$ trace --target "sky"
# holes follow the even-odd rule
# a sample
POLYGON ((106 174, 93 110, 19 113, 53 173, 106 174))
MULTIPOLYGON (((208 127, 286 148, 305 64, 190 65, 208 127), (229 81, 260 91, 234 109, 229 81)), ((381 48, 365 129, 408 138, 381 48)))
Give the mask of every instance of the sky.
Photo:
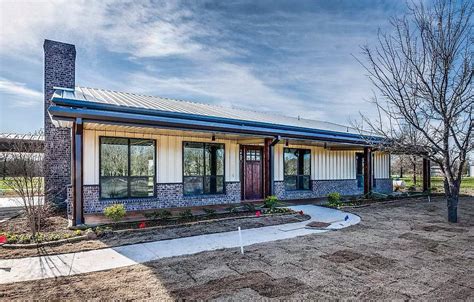
POLYGON ((359 118, 359 111, 369 116, 376 114, 373 107, 368 101, 372 94, 372 87, 363 68, 354 57, 362 59, 360 47, 366 44, 375 45, 378 30, 390 31, 389 18, 403 14, 406 9, 404 1, 336 1, 262 1, 110 1, 42 1, 0 0, 0 132, 28 133, 43 127, 43 41, 49 39, 75 44, 77 53, 76 64, 76 85, 145 94, 261 111, 345 124, 359 118))

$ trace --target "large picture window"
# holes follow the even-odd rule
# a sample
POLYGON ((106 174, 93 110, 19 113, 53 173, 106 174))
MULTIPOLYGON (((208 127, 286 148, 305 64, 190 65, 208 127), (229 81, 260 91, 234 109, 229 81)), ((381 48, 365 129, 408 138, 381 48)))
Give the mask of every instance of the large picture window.
POLYGON ((207 143, 185 142, 183 145, 183 178, 184 194, 188 195, 205 194, 217 194, 224 193, 224 145, 222 144, 207 143))
POLYGON ((284 182, 286 190, 310 190, 311 159, 311 155, 310 150, 302 149, 284 148, 284 182))
POLYGON ((101 198, 126 198, 149 197, 154 196, 155 178, 155 141, 147 139, 100 137, 100 194, 101 198))

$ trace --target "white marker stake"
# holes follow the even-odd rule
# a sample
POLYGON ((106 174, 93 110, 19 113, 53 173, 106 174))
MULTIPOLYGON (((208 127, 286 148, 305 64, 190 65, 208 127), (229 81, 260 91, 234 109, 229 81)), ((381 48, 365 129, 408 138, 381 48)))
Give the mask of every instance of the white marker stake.
POLYGON ((241 228, 239 225, 238 229, 239 235, 239 239, 241 250, 241 254, 244 254, 243 244, 242 239, 241 228))

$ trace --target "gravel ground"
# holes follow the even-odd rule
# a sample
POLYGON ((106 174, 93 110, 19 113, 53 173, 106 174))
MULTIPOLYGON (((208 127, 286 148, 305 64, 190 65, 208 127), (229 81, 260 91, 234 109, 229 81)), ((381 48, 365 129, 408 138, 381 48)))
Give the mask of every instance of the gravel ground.
MULTIPOLYGON (((184 225, 175 225, 158 228, 127 230, 107 233, 95 240, 87 240, 76 242, 63 244, 56 246, 46 246, 39 248, 25 248, 9 249, 0 247, 0 259, 10 259, 35 256, 77 252, 131 244, 193 236, 220 232, 235 231, 239 226, 243 229, 247 229, 289 223, 304 221, 310 219, 309 215, 291 214, 268 216, 230 219, 196 222, 184 225)), ((67 220, 55 217, 55 222, 59 223, 64 220, 67 225, 67 220)), ((54 228, 51 224, 50 228, 54 228)))
POLYGON ((123 268, 68 277, 5 285, 0 286, 0 297, 6 300, 18 299, 77 300, 140 300, 211 299, 236 301, 266 299, 322 299, 405 300, 409 299, 434 300, 474 300, 474 254, 472 249, 474 241, 474 197, 466 197, 461 199, 459 211, 460 223, 450 224, 446 222, 446 204, 439 198, 428 204, 425 199, 406 200, 354 209, 350 211, 361 216, 362 222, 358 225, 338 231, 312 235, 247 247, 245 255, 240 255, 239 251, 231 249, 209 252, 188 256, 171 258, 123 268))

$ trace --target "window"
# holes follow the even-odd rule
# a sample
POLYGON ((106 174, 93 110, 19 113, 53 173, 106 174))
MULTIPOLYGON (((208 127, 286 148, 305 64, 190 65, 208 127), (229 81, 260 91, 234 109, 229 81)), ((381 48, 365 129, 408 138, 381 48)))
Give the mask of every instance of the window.
POLYGON ((100 198, 125 198, 150 197, 154 196, 155 178, 155 140, 141 139, 106 137, 100 137, 100 198))
POLYGON ((188 195, 205 194, 217 194, 224 193, 224 144, 185 142, 183 146, 183 180, 184 194, 188 195))
POLYGON ((259 150, 254 150, 250 149, 246 151, 246 161, 260 161, 261 159, 261 151, 259 150))
POLYGON ((310 188, 311 155, 310 150, 300 149, 296 149, 284 148, 284 182, 286 190, 309 190, 310 188))

